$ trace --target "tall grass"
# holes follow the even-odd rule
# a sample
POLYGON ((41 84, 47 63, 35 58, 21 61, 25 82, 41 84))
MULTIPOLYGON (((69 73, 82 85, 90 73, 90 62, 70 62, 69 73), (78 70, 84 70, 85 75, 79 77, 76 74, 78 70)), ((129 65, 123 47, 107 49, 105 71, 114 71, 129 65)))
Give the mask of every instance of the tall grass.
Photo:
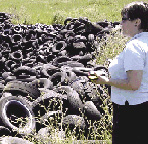
POLYGON ((129 39, 128 37, 123 36, 121 32, 119 31, 113 31, 115 32, 111 32, 108 36, 107 34, 105 41, 104 38, 100 43, 102 44, 100 44, 98 52, 96 52, 96 63, 101 64, 107 67, 108 67, 109 64, 111 59, 112 59, 121 52, 124 48, 126 43, 129 39))
POLYGON ((113 0, 115 1, 109 0, 10 0, 0 0, 0 8, 1 12, 11 13, 14 17, 13 19, 13 23, 18 24, 34 24, 38 23, 51 24, 55 23, 55 22, 63 24, 63 21, 68 17, 88 17, 90 21, 95 22, 105 20, 105 19, 109 21, 120 21, 121 15, 120 17, 120 12, 123 6, 134 0, 113 0))

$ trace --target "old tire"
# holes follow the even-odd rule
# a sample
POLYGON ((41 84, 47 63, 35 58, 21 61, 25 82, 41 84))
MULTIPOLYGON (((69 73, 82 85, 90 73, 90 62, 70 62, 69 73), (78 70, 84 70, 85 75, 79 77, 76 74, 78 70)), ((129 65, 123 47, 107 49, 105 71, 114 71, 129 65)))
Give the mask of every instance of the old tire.
POLYGON ((7 83, 3 91, 4 92, 10 92, 15 95, 19 94, 18 93, 22 95, 26 94, 25 95, 25 96, 28 95, 31 97, 36 99, 36 98, 40 96, 40 92, 38 88, 33 86, 33 85, 30 84, 26 82, 16 81, 11 81, 7 83))
POLYGON ((0 100, 0 122, 6 127, 13 130, 14 131, 19 132, 17 133, 25 135, 33 133, 35 130, 36 123, 35 121, 34 114, 31 107, 30 106, 25 100, 19 97, 9 96, 11 97, 2 97, 0 100), (22 122, 22 117, 24 120, 22 124, 21 121, 22 122), (19 122, 18 121, 20 118, 21 122, 19 122), (23 126, 20 125, 24 124, 23 125, 23 126))
POLYGON ((67 116, 63 118, 63 122, 62 123, 63 127, 64 127, 68 126, 71 130, 71 128, 79 127, 81 129, 85 129, 86 127, 85 121, 84 118, 76 115, 67 115, 67 116))
POLYGON ((93 120, 100 120, 102 117, 101 112, 100 114, 100 110, 99 112, 98 110, 92 101, 87 101, 86 103, 85 101, 84 108, 85 115, 88 119, 93 120))
POLYGON ((33 143, 27 140, 21 138, 15 137, 8 136, 10 137, 7 136, 5 137, 1 137, 0 140, 0 144, 33 144, 33 143))
POLYGON ((5 136, 3 135, 8 136, 10 136, 11 135, 11 131, 7 128, 3 126, 0 126, 0 137, 5 136))

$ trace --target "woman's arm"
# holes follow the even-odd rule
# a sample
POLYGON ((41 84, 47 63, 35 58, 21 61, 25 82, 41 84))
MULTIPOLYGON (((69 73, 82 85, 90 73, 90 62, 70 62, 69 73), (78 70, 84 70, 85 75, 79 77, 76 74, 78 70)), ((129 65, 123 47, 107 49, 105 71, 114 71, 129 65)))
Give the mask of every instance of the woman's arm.
POLYGON ((141 85, 142 78, 143 74, 143 70, 129 70, 131 71, 127 71, 127 79, 118 79, 116 80, 111 78, 111 79, 106 78, 108 77, 102 76, 97 75, 97 72, 95 72, 95 74, 98 78, 99 79, 95 80, 92 81, 98 84, 110 84, 108 85, 112 86, 126 90, 138 90, 141 85))

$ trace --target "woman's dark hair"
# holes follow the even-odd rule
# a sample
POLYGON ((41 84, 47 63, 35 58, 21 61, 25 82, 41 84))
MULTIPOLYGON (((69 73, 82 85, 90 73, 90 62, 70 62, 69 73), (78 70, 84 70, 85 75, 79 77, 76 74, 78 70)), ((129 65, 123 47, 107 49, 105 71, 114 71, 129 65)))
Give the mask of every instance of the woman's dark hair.
POLYGON ((126 15, 130 20, 134 20, 138 18, 141 19, 141 25, 140 29, 143 29, 144 31, 148 31, 148 3, 144 2, 133 2, 125 6, 121 12, 121 13, 122 16, 126 15))

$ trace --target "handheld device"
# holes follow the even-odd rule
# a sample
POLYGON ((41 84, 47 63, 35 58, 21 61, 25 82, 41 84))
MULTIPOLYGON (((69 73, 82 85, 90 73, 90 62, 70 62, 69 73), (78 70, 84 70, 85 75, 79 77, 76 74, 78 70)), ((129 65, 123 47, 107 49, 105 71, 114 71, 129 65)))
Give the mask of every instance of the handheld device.
POLYGON ((88 75, 88 78, 92 80, 95 80, 99 78, 93 73, 95 72, 90 72, 89 74, 91 75, 88 75))
POLYGON ((98 79, 98 77, 94 75, 89 75, 88 78, 92 80, 94 80, 98 79))

